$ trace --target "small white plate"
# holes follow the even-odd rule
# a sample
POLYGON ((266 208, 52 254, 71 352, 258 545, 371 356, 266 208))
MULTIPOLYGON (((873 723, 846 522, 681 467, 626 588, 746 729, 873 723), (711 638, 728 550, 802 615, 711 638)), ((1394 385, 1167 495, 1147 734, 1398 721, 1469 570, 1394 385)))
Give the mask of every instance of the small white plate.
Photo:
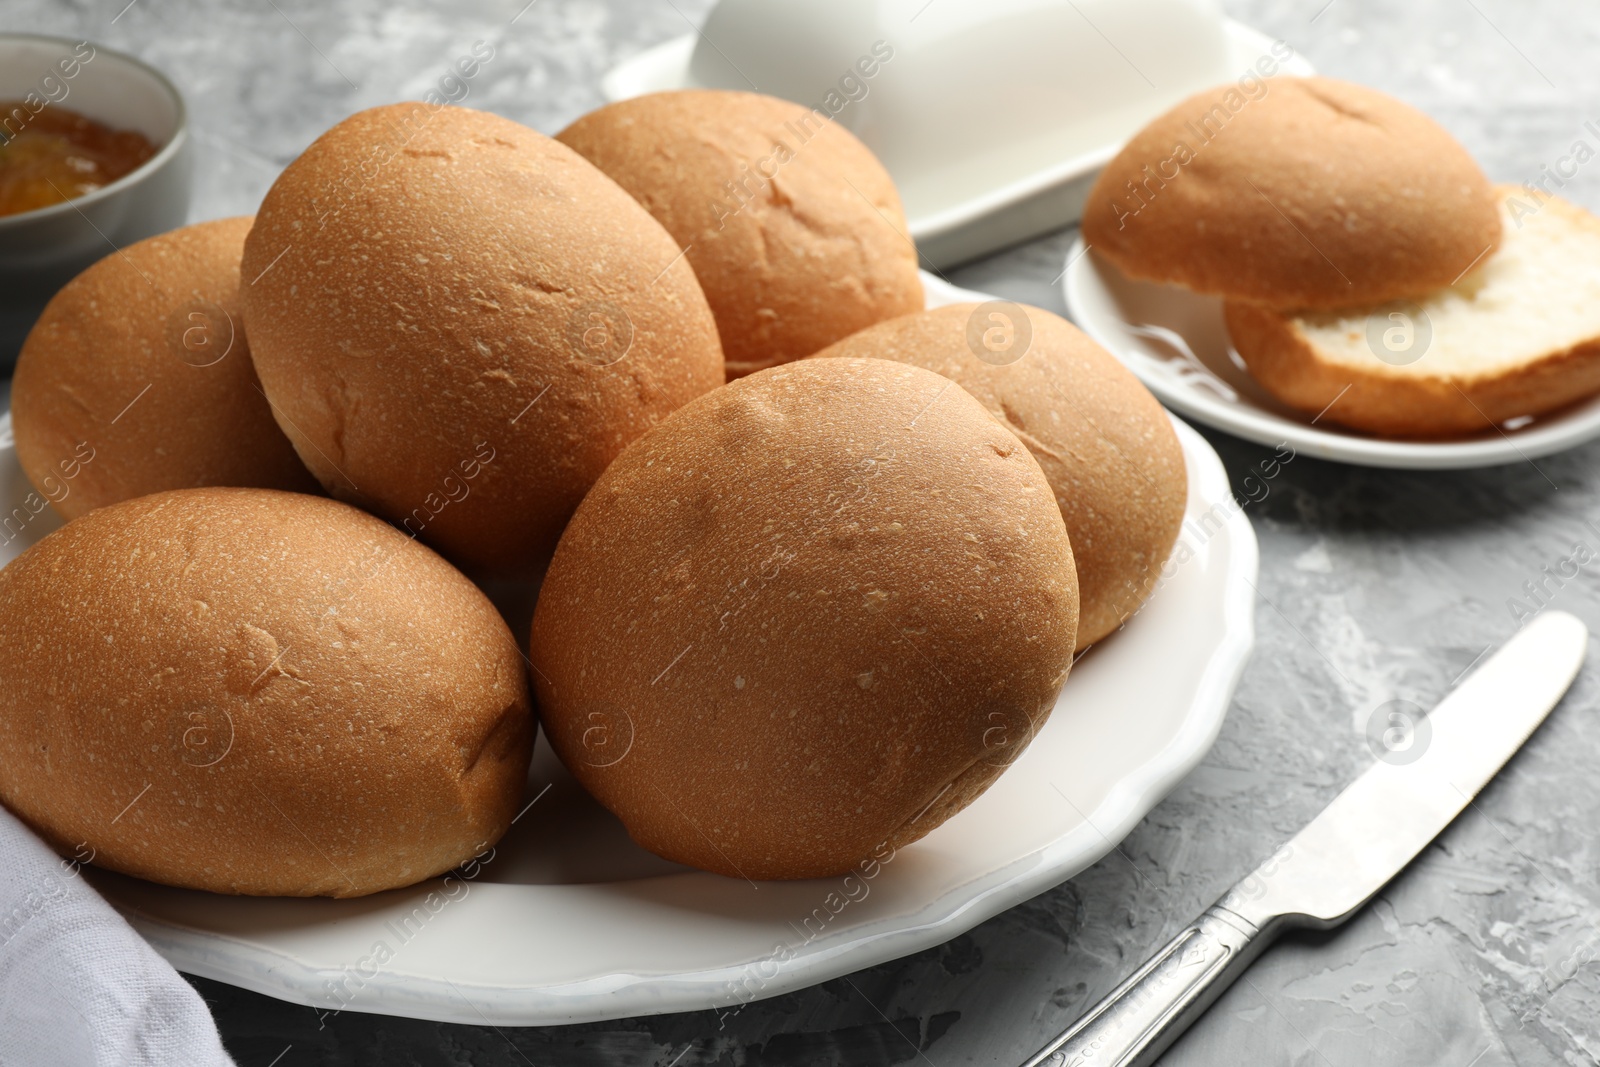
MULTIPOLYGON (((923 261, 943 268, 1075 223, 1096 176, 1122 146, 1121 140, 1061 160, 1033 173, 995 173, 994 184, 979 195, 951 195, 932 198, 927 204, 907 203, 908 226, 923 261)), ((698 35, 690 33, 652 47, 619 64, 602 79, 602 91, 610 102, 690 86, 689 68, 698 35)), ((1224 20, 1230 54, 1230 77, 1239 77, 1272 50, 1273 39, 1234 20, 1224 20)), ((1302 56, 1294 55, 1280 65, 1279 75, 1310 76, 1315 70, 1302 56)), ((896 175, 904 186, 906 176, 896 175)))
MULTIPOLYGON (((1082 871, 1112 849, 1206 753, 1218 731, 1251 646, 1257 543, 1218 458, 1199 434, 1175 419, 1191 482, 1183 550, 1144 611, 1077 664, 1051 718, 1019 759, 980 800, 864 877, 755 885, 675 866, 643 851, 568 777, 541 738, 530 776, 525 813, 484 863, 464 874, 354 900, 229 897, 169 888, 95 869, 84 872, 144 936, 179 969, 305 1005, 482 1025, 556 1024, 739 1005, 817 983, 940 943, 1082 871)), ((30 493, 7 440, 0 442, 0 499, 9 510, 30 493)), ((47 511, 0 550, 1 565, 56 523, 47 511)), ((927 278, 930 304, 988 299, 927 278)))
POLYGON ((1600 436, 1600 396, 1532 421, 1515 420, 1499 430, 1448 441, 1413 441, 1378 438, 1318 422, 1276 401, 1254 380, 1233 348, 1222 314, 1222 300, 1173 286, 1133 281, 1092 251, 1086 253, 1081 235, 1070 250, 1062 284, 1069 315, 1081 329, 1127 365, 1164 404, 1187 417, 1245 439, 1267 445, 1289 444, 1299 454, 1371 467, 1422 469, 1476 468, 1522 462, 1570 448, 1600 436))

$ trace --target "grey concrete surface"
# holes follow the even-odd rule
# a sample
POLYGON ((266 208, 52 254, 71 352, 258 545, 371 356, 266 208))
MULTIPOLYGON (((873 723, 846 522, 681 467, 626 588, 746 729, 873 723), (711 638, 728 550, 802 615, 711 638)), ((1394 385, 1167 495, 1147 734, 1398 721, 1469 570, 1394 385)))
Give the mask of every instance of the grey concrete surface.
MULTIPOLYGON (((1201 766, 1105 862, 941 947, 748 1008, 721 1027, 710 1012, 558 1028, 494 1029, 345 1014, 320 1027, 313 1011, 197 980, 242 1067, 314 1065, 912 1064, 936 1067, 1017 1063, 1319 810, 1371 757, 1358 727, 1390 698, 1429 704, 1483 649, 1514 630, 1511 597, 1580 542, 1599 552, 1600 442, 1532 464, 1457 473, 1381 472, 1295 459, 1248 510, 1262 542, 1258 645, 1218 742, 1201 766)), ((1598 658, 1553 717, 1469 811, 1345 929, 1290 939, 1271 950, 1165 1058, 1168 1067, 1235 1064, 1482 1067, 1597 1063, 1600 1050, 1600 892, 1598 658)), ((133 51, 167 70, 189 95, 200 149, 195 219, 252 212, 278 170, 324 128, 360 107, 423 94, 479 38, 498 49, 466 101, 552 132, 599 102, 598 77, 619 59, 686 30, 706 0, 539 0, 508 28, 523 0, 352 0, 235 0, 214 6, 197 0, 3 0, 3 28, 82 35, 133 51)), ((1224 0, 1232 14, 1291 44, 1326 73, 1379 86, 1425 109, 1460 137, 1497 181, 1526 181, 1565 154, 1600 110, 1600 9, 1550 0, 1224 0)), ((951 273, 952 281, 1062 311, 1055 278, 1071 235, 1058 234, 951 273)), ((1554 602, 1600 627, 1600 578, 1591 567, 1559 590, 1554 602)), ((1209 431, 1237 483, 1268 451, 1209 431)), ((1600 210, 1600 163, 1589 163, 1562 192, 1600 210)))

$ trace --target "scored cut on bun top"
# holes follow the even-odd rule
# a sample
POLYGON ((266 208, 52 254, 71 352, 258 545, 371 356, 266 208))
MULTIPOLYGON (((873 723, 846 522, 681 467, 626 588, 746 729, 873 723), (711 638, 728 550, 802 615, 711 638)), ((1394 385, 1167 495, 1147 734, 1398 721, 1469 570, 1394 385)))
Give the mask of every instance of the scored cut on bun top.
POLYGON ((488 598, 439 556, 373 516, 328 498, 239 487, 161 492, 96 510, 44 538, 0 572, 0 798, 59 849, 87 845, 97 865, 170 885, 234 894, 355 896, 418 882, 465 862, 505 832, 521 802, 534 730, 522 661, 512 636, 488 598))
POLYGON ((1232 83, 1196 93, 1140 130, 1102 172, 1086 200, 1082 227, 1086 242, 1130 278, 1182 285, 1200 292, 1277 308, 1329 309, 1414 297, 1451 284, 1496 248, 1502 233, 1496 198, 1487 178, 1461 145, 1428 116, 1377 90, 1327 78, 1276 77, 1245 87, 1232 83))
POLYGON ((979 795, 1018 756, 1048 714, 1071 665, 1077 618, 1077 586, 1068 537, 1048 484, 1029 451, 957 384, 921 368, 875 359, 815 359, 788 364, 739 380, 687 406, 627 450, 599 481, 567 528, 541 590, 530 640, 539 707, 551 746, 585 787, 620 818, 636 841, 662 856, 737 878, 803 878, 842 873, 884 843, 897 848, 925 834, 979 795))
POLYGON ((685 90, 651 94, 611 104, 580 118, 556 136, 612 177, 662 222, 692 264, 716 316, 730 378, 800 358, 873 323, 924 307, 918 264, 899 197, 888 172, 864 144, 824 113, 766 95, 722 90, 685 90))
POLYGON ((1000 301, 951 305, 879 323, 825 349, 814 358, 869 357, 914 364, 956 381, 1027 445, 1051 485, 1070 538, 1077 571, 1080 603, 1077 644, 1080 649, 1105 637, 1135 613, 1153 589, 1178 534, 1187 502, 1187 477, 1181 445, 1163 408, 1130 371, 1073 325, 1043 309, 1000 301))
POLYGON ((313 492, 318 487, 273 418, 254 371, 239 305, 239 263, 251 218, 237 217, 194 224, 135 243, 96 262, 61 289, 46 307, 22 347, 11 388, 12 417, 19 461, 35 488, 68 520, 100 506, 162 490, 206 486, 246 486, 313 492))
POLYGON ((665 230, 622 189, 572 150, 518 123, 483 112, 417 103, 370 108, 332 127, 286 168, 268 192, 244 250, 244 311, 259 377, 284 428, 307 464, 332 494, 387 517, 464 566, 502 573, 535 571, 584 493, 623 447, 681 404, 723 383, 722 359, 714 321, 694 274, 665 230))

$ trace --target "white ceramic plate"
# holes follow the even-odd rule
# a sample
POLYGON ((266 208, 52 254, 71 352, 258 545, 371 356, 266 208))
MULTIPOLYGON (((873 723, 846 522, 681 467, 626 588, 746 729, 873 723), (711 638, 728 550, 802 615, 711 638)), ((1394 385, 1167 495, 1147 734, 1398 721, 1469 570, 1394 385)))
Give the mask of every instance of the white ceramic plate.
MULTIPOLYGON (((908 227, 924 261, 943 268, 1075 223, 1097 174, 1123 145, 1117 140, 1032 173, 996 173, 994 185, 979 195, 952 195, 933 198, 924 206, 908 204, 908 227)), ((621 100, 651 92, 685 88, 690 84, 689 67, 698 35, 691 33, 668 41, 631 57, 605 75, 601 88, 609 101, 621 100)), ((1226 20, 1225 27, 1232 56, 1230 68, 1236 78, 1272 51, 1273 39, 1236 21, 1226 20)), ((1281 65, 1280 74, 1308 76, 1315 72, 1311 64, 1296 54, 1281 65)))
MULTIPOLYGON (((177 968, 301 1004, 481 1025, 554 1024, 738 1005, 822 981, 935 945, 1071 877, 1107 853, 1203 757, 1216 735, 1251 646, 1257 545, 1217 456, 1196 432, 1175 419, 1190 477, 1185 553, 1142 612, 1078 663, 1051 718, 1017 762, 976 802, 922 840, 881 863, 870 878, 753 884, 674 866, 633 846, 616 820, 586 797, 540 740, 531 772, 525 812, 491 857, 465 874, 355 900, 227 897, 164 887, 102 871, 84 873, 177 968)), ((16 465, 7 418, 0 419, 0 498, 8 509, 22 505, 30 490, 16 465)), ((46 510, 0 551, 1 564, 58 523, 46 510)), ((986 299, 927 278, 930 304, 986 299)))
POLYGON ((1383 439, 1320 423, 1276 401, 1254 380, 1233 348, 1223 317, 1221 300, 1178 287, 1133 281, 1092 251, 1085 254, 1081 235, 1072 245, 1062 283, 1069 315, 1085 332, 1123 361, 1167 406, 1199 422, 1252 441, 1273 446, 1286 442, 1300 454, 1372 467, 1427 469, 1474 468, 1522 462, 1567 449, 1600 436, 1600 396, 1536 420, 1514 420, 1499 430, 1450 441, 1426 442, 1383 439))

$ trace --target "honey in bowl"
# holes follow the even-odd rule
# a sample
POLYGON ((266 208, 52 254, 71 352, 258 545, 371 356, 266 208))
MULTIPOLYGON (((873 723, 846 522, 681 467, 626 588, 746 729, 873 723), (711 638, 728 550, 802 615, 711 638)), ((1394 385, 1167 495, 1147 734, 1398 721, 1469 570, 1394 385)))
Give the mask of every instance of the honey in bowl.
POLYGON ((114 129, 71 110, 52 105, 33 115, 21 101, 0 101, 0 216, 30 211, 79 197, 115 181, 139 167, 155 154, 158 147, 138 132, 114 129))

